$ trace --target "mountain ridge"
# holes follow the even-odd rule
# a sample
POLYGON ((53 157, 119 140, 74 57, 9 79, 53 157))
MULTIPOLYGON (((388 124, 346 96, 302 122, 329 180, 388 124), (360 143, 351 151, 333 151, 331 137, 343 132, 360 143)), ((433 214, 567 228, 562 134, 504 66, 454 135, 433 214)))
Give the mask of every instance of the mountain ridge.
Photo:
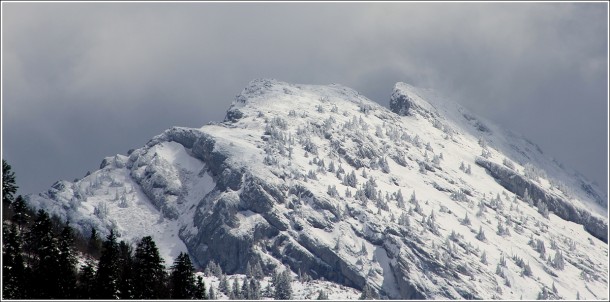
POLYGON ((516 298, 514 291, 524 290, 532 297, 550 285, 549 280, 560 282, 561 291, 592 289, 601 298, 607 290, 607 271, 580 261, 588 257, 599 261, 607 251, 607 201, 592 186, 589 195, 574 179, 521 138, 509 135, 454 103, 431 97, 432 93, 400 82, 394 87, 389 110, 347 87, 291 84, 269 79, 253 80, 233 101, 224 121, 197 128, 172 127, 149 141, 145 146, 127 154, 105 158, 99 170, 74 183, 58 182, 46 193, 27 196, 30 204, 75 222, 85 232, 92 226, 100 229, 117 228, 125 237, 136 238, 145 232, 153 232, 168 256, 186 250, 200 267, 213 259, 228 272, 241 272, 249 261, 260 261, 267 272, 281 265, 358 289, 369 286, 386 298, 516 298), (565 249, 570 269, 569 277, 559 278, 552 260, 538 258, 540 247, 532 248, 533 235, 559 249, 565 249), (511 257, 528 258, 539 280, 529 281, 518 272, 526 269, 522 260, 495 271, 480 261, 483 253, 489 262, 511 257), (572 246, 568 233, 580 236, 578 240, 597 247, 588 253, 572 246), (576 269, 597 277, 596 282, 582 283, 576 269), (504 243, 509 243, 519 254, 504 254, 504 243), (588 233, 606 242, 584 241, 588 233), (463 222, 469 213, 474 225, 463 222), (542 171, 549 169, 557 181, 542 171), (507 180, 522 179, 522 184, 507 180))

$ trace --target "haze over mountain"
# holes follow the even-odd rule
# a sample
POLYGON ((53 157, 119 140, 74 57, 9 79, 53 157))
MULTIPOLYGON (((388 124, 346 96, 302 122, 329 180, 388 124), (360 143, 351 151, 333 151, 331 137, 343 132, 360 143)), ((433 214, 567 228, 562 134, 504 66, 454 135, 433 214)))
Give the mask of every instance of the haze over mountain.
POLYGON ((28 203, 69 221, 86 234, 92 226, 104 233, 115 228, 125 240, 136 240, 146 235, 154 236, 165 259, 170 259, 185 250, 201 268, 213 260, 227 273, 245 273, 247 263, 260 263, 266 273, 285 265, 297 272, 360 290, 371 290, 381 298, 469 299, 574 298, 608 299, 608 235, 607 196, 602 189, 547 157, 534 143, 477 116, 431 90, 417 88, 405 83, 396 83, 387 109, 350 88, 339 85, 312 85, 292 84, 270 79, 252 81, 235 99, 222 122, 214 122, 199 128, 173 127, 158 135, 139 148, 105 158, 98 169, 75 181, 58 181, 47 192, 27 196, 28 203))
POLYGON ((2 2, 3 40, 2 157, 11 162, 19 178, 20 194, 43 191, 59 178, 71 180, 96 167, 100 158, 110 154, 121 153, 174 125, 198 127, 207 122, 221 120, 235 95, 253 78, 272 77, 295 83, 325 84, 335 82, 352 88, 387 107, 393 83, 404 80, 419 87, 431 87, 482 116, 488 117, 499 125, 523 134, 565 165, 574 168, 607 191, 608 60, 607 3, 302 3, 220 3, 100 2, 94 3, 2 2))

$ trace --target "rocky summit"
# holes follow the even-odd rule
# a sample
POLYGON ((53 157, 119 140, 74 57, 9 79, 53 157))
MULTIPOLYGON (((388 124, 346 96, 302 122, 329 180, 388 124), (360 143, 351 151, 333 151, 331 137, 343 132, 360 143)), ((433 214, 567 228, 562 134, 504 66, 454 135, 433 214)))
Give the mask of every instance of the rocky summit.
POLYGON ((42 208, 70 222, 86 235, 93 226, 104 234, 114 228, 125 241, 152 235, 166 260, 185 250, 200 268, 213 260, 231 275, 245 273, 247 263, 260 263, 266 273, 280 266, 358 290, 366 289, 381 299, 576 299, 608 299, 608 235, 607 195, 577 173, 566 170, 523 137, 494 125, 430 90, 398 83, 391 94, 390 110, 343 85, 299 85, 264 79, 252 81, 236 98, 223 121, 198 128, 174 127, 155 137, 143 147, 103 159, 99 169, 74 182, 58 181, 46 192, 26 197, 31 206, 42 208))

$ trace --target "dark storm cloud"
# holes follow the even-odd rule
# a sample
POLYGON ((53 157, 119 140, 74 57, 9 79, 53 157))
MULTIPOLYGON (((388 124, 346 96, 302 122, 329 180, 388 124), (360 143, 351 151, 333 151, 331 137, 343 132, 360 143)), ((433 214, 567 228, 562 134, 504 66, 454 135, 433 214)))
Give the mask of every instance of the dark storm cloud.
POLYGON ((88 170, 95 169, 101 158, 143 145, 149 138, 174 125, 198 127, 212 120, 221 120, 234 97, 252 78, 271 77, 290 82, 320 84, 339 83, 353 88, 386 106, 394 82, 401 81, 435 88, 483 116, 524 134, 567 165, 576 168, 605 187, 607 168, 607 11, 604 3, 577 4, 573 3, 431 4, 405 3, 367 4, 259 3, 128 3, 3 3, 3 156, 13 164, 24 193, 43 191, 56 179, 80 177, 88 170))

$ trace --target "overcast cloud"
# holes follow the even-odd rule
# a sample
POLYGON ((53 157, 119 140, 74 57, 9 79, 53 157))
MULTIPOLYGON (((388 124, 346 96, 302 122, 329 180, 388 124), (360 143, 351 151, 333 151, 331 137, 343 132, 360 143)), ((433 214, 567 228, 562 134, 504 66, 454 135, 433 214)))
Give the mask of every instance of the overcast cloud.
POLYGON ((13 165, 22 194, 46 190, 57 179, 73 179, 97 168, 102 158, 142 146, 151 137, 172 126, 200 127, 208 122, 221 120, 234 98, 251 79, 269 77, 289 82, 311 84, 339 83, 352 88, 387 107, 394 82, 402 81, 435 89, 490 120, 525 135, 567 166, 575 168, 607 190, 608 101, 607 90, 608 12, 606 3, 393 3, 389 4, 365 3, 327 4, 317 3, 127 3, 12 3, 2 2, 3 106, 2 111, 3 157, 13 165))

